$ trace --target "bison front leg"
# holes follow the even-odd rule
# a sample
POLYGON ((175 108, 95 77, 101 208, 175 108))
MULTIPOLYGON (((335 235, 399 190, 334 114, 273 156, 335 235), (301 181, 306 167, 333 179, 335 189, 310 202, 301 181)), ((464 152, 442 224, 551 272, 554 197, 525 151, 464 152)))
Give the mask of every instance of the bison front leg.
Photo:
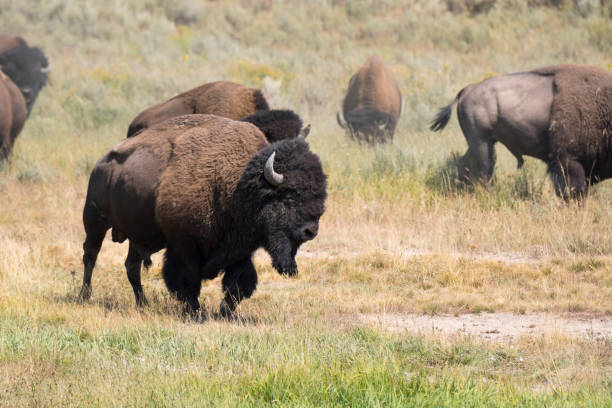
POLYGON ((234 312, 237 306, 243 299, 251 297, 257 286, 257 273, 250 257, 225 268, 225 274, 222 283, 224 294, 224 298, 221 303, 220 308, 220 314, 224 317, 230 317, 234 312))
POLYGON ((567 201, 573 198, 580 198, 586 195, 588 191, 588 184, 583 166, 577 161, 568 159, 562 161, 558 160, 549 165, 549 169, 548 170, 554 185, 556 194, 560 197, 567 201))
POLYGON ((199 312, 200 306, 198 299, 201 288, 201 280, 199 272, 201 264, 201 258, 199 252, 195 243, 184 243, 176 246, 168 245, 165 256, 162 272, 163 277, 167 287, 171 293, 175 294, 178 300, 184 303, 186 312, 190 313, 192 317, 197 318, 199 312))

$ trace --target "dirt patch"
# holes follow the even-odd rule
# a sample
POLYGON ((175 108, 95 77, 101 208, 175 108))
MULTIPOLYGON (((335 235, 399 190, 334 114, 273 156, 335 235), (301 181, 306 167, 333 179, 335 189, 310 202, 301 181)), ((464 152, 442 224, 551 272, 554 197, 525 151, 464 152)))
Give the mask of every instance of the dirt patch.
POLYGON ((398 332, 407 332, 417 334, 436 334, 476 336, 486 340, 501 342, 511 342, 523 336, 560 335, 585 339, 612 339, 612 317, 603 315, 538 313, 528 314, 498 313, 479 313, 481 314, 445 315, 393 314, 363 314, 358 316, 358 321, 362 324, 372 324, 381 325, 391 331, 398 332))

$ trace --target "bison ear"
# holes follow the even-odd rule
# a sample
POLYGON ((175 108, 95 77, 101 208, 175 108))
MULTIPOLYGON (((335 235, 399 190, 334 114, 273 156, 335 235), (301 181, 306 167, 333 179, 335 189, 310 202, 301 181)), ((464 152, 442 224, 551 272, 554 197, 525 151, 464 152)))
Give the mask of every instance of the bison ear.
POLYGON ((311 129, 311 125, 309 124, 301 130, 298 136, 299 138, 304 139, 309 135, 311 129))
POLYGON ((272 186, 277 187, 281 185, 283 181, 284 177, 282 174, 278 173, 274 170, 274 161, 276 152, 274 151, 269 157, 266 162, 264 168, 264 177, 272 186))

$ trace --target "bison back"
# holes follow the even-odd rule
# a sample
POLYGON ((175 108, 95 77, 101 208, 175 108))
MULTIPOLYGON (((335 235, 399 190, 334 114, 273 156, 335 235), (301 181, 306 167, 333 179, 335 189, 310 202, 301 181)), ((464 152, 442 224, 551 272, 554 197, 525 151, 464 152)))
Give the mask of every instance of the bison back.
POLYGON ((363 108, 374 109, 392 116, 396 121, 399 117, 401 110, 401 94, 398 86, 391 72, 377 55, 368 59, 363 67, 350 79, 348 91, 343 104, 343 112, 345 116, 355 109, 363 108))

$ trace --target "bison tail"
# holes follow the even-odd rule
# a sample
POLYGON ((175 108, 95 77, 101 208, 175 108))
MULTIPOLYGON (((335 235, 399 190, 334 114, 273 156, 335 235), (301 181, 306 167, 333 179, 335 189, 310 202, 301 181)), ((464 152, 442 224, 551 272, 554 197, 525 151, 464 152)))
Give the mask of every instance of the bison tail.
POLYGON ((434 131, 439 131, 443 129, 448 123, 452 114, 452 107, 455 102, 441 108, 435 118, 430 125, 430 130, 434 131))
POLYGON ((457 103, 459 98, 463 92, 465 88, 459 92, 455 98, 450 104, 446 106, 441 108, 435 118, 430 125, 430 130, 434 131, 439 131, 443 129, 448 123, 452 114, 452 110, 453 106, 457 103))
POLYGON ((342 129, 345 129, 346 127, 346 123, 341 117, 340 112, 337 112, 336 118, 339 125, 342 129))

